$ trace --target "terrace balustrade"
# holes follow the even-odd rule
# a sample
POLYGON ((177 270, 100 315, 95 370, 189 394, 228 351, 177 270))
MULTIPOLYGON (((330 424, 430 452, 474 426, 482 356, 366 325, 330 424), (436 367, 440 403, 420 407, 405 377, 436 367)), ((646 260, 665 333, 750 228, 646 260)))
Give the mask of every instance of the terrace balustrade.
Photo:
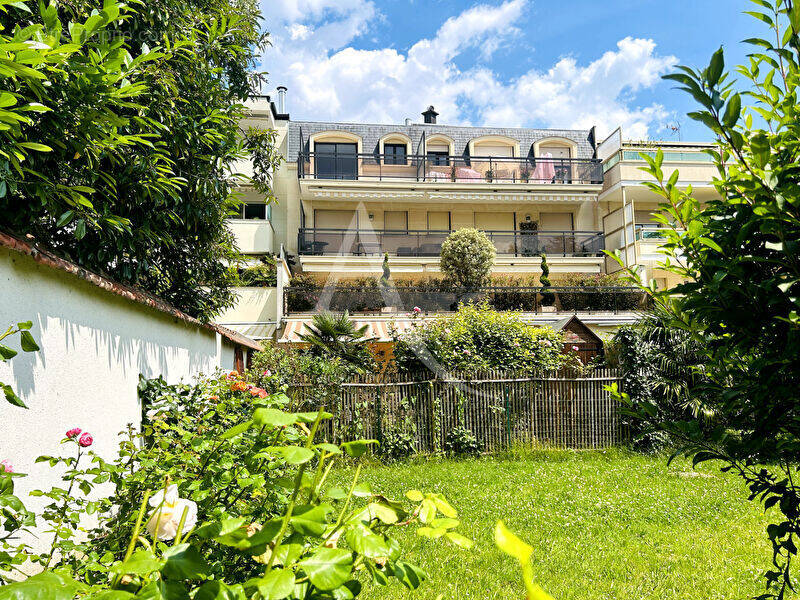
MULTIPOLYGON (((300 255, 321 255, 364 256, 388 254, 400 257, 439 257, 442 244, 451 232, 439 230, 363 230, 312 228, 301 228, 298 233, 298 247, 300 255)), ((596 231, 485 231, 499 255, 527 257, 538 256, 545 253, 549 256, 602 256, 605 245, 604 233, 596 231)))
POLYGON ((394 181, 404 180, 417 182, 555 184, 603 184, 603 170, 602 161, 595 159, 524 157, 506 157, 439 155, 422 155, 416 154, 403 156, 373 153, 357 153, 343 150, 332 152, 301 152, 298 156, 298 178, 303 179, 325 180, 394 181))

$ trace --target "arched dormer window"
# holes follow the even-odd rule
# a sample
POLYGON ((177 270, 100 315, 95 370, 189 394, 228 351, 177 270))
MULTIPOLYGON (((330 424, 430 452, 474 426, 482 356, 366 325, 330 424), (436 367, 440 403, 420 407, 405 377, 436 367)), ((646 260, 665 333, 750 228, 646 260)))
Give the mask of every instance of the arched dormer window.
POLYGON ((382 155, 384 164, 404 165, 407 164, 407 158, 411 153, 411 146, 412 142, 409 136, 399 132, 392 132, 381 137, 378 144, 378 149, 379 155, 382 155))
POLYGON ((455 155, 455 143, 453 139, 443 134, 433 134, 425 137, 425 153, 429 163, 433 165, 449 165, 449 157, 455 155))
POLYGON ((520 151, 520 145, 518 140, 506 136, 496 135, 486 135, 471 139, 468 148, 471 157, 519 157, 520 151))
POLYGON ((545 156, 549 153, 554 158, 577 158, 578 150, 578 146, 575 141, 567 138, 553 136, 541 139, 533 144, 533 154, 536 158, 545 156))
POLYGON ((359 156, 362 152, 362 137, 348 131, 328 130, 311 134, 309 138, 309 146, 314 154, 310 166, 316 178, 323 179, 344 179, 349 180, 358 178, 359 162, 359 156))

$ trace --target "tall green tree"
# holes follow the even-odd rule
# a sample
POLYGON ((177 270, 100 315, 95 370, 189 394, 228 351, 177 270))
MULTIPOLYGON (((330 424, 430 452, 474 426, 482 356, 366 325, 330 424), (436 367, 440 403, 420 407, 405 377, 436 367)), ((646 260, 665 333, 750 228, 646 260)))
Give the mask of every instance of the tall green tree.
POLYGON ((800 532, 800 358, 800 106, 800 3, 790 0, 753 0, 757 8, 749 13, 768 29, 766 35, 745 40, 754 48, 748 63, 737 67, 738 82, 725 69, 723 49, 716 51, 705 69, 680 68, 680 72, 666 76, 694 98, 700 107, 688 116, 708 126, 720 146, 709 153, 719 172, 714 184, 721 198, 702 205, 690 189, 679 188, 678 173, 664 173, 662 152, 653 159, 643 154, 655 182, 647 185, 663 197, 661 222, 669 229, 665 267, 686 281, 662 294, 650 287, 655 298, 671 315, 671 325, 690 333, 703 351, 704 376, 703 403, 714 415, 715 428, 703 427, 703 415, 669 418, 647 404, 630 403, 632 412, 646 422, 669 433, 696 462, 716 459, 743 478, 750 491, 750 499, 774 508, 767 532, 773 544, 773 567, 767 573, 768 588, 763 597, 783 598, 792 584, 791 570, 800 532))
POLYGON ((267 42, 254 0, 157 0, 123 5, 107 0, 99 7, 95 1, 79 0, 68 3, 40 4, 36 12, 21 2, 5 3, 0 25, 16 45, 4 49, 10 59, 34 71, 0 72, 0 90, 14 99, 16 105, 36 107, 10 130, 0 130, 0 136, 26 145, 23 156, 0 156, 0 227, 28 234, 80 264, 156 293, 194 316, 209 318, 232 303, 230 262, 238 256, 225 220, 239 206, 234 175, 236 162, 252 154, 259 170, 255 183, 260 192, 269 187, 269 168, 278 163, 273 135, 243 133, 238 127, 245 108, 240 102, 252 94, 261 77, 253 73, 258 52, 267 42), (30 56, 31 47, 50 47, 47 59, 30 56))

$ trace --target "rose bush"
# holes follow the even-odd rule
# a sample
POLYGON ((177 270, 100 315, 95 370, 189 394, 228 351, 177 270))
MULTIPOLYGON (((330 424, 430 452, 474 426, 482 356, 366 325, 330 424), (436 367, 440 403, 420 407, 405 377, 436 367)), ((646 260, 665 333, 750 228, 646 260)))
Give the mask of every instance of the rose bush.
MULTIPOLYGON (((43 493, 54 501, 41 517, 55 534, 51 550, 39 556, 21 555, 43 564, 45 572, 1 588, 0 598, 114 598, 266 600, 357 597, 367 583, 384 585, 396 580, 413 590, 426 578, 423 570, 404 559, 401 547, 392 535, 397 528, 419 525, 418 535, 445 539, 458 546, 470 547, 472 542, 455 531, 457 513, 441 495, 410 490, 404 499, 391 499, 360 482, 361 460, 373 441, 362 440, 335 445, 317 439, 320 423, 331 416, 322 409, 312 413, 295 412, 288 397, 279 392, 260 397, 263 390, 236 373, 190 385, 167 385, 163 380, 141 381, 140 392, 146 412, 142 432, 128 431, 117 460, 107 462, 81 443, 89 434, 72 428, 62 442, 75 447, 75 456, 40 458, 65 468, 66 487, 43 493), (354 478, 346 490, 325 483, 335 462, 357 462, 354 478), (86 514, 95 514, 99 525, 90 531, 80 531, 86 514), (110 496, 97 498, 96 485, 111 484, 110 496)), ((11 475, 0 469, 0 493, 4 503, 13 503, 7 491, 11 475)))

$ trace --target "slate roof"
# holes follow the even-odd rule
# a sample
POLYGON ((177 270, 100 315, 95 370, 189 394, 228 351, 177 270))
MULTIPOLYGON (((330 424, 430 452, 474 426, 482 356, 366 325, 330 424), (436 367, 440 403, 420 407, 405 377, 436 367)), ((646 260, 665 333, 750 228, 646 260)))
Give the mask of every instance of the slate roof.
POLYGON ((452 126, 440 124, 425 124, 397 125, 299 121, 289 121, 288 126, 287 160, 294 161, 300 151, 301 129, 305 147, 303 151, 308 151, 308 139, 311 134, 326 130, 347 131, 361 136, 363 152, 370 153, 377 152, 379 139, 389 133, 397 132, 406 134, 412 141, 412 153, 416 153, 423 131, 428 137, 434 134, 443 134, 453 139, 455 143, 455 155, 466 155, 469 140, 482 136, 489 135, 507 136, 520 142, 520 152, 524 157, 529 154, 535 142, 548 137, 562 137, 575 141, 578 146, 578 158, 592 158, 594 150, 589 140, 591 130, 542 129, 452 126))

